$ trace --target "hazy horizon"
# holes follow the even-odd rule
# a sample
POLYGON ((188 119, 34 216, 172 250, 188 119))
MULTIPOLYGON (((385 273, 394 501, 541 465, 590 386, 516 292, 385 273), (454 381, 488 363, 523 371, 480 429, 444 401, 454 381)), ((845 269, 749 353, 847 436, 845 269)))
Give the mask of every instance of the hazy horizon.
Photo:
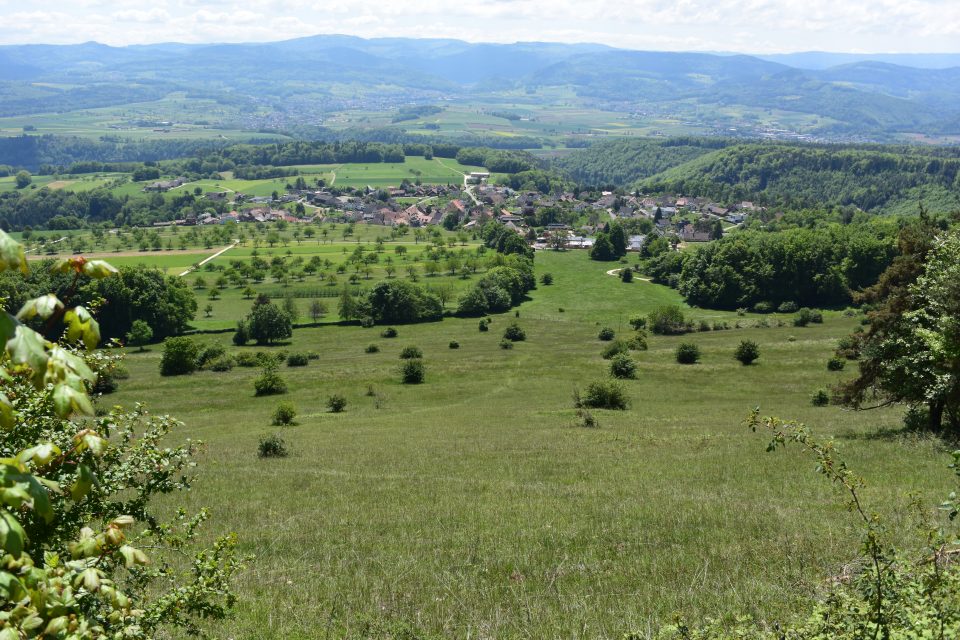
POLYGON ((960 52, 960 3, 944 0, 849 2, 810 0, 800 5, 789 0, 638 0, 600 0, 588 4, 565 0, 490 0, 481 4, 454 4, 433 0, 412 0, 401 6, 368 0, 334 0, 323 4, 306 0, 250 0, 242 4, 227 0, 156 0, 148 8, 130 0, 66 0, 35 5, 28 10, 10 0, 0 0, 0 19, 14 27, 0 34, 0 44, 77 44, 93 41, 113 46, 172 43, 199 44, 270 42, 326 34, 350 35, 365 38, 391 37, 446 38, 478 43, 550 42, 561 43, 592 43, 633 50, 718 52, 754 55, 819 52, 865 55, 904 54, 950 54, 960 52))

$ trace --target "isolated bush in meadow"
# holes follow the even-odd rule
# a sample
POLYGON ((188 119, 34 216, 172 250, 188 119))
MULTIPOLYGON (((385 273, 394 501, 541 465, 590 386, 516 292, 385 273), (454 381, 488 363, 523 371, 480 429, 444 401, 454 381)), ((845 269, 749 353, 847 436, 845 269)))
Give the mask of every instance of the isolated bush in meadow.
POLYGON ((347 404, 347 400, 343 395, 335 393, 329 396, 327 400, 326 405, 332 413, 339 413, 343 411, 347 404))
POLYGON ((449 342, 448 347, 451 349, 459 349, 460 345, 458 341, 454 340, 453 340, 449 342))
POLYGON ((510 342, 512 341, 506 339, 502 339, 499 343, 499 347, 502 349, 507 350, 513 349, 513 342, 510 342))
POLYGON ((227 355, 223 355, 209 363, 207 367, 210 370, 216 372, 224 372, 232 370, 235 364, 235 359, 231 356, 227 355))
POLYGON ((582 396, 576 391, 574 395, 576 408, 588 408, 618 410, 626 410, 630 405, 623 385, 611 379, 602 379, 590 383, 582 396))
POLYGON ((273 416, 273 426, 286 426, 295 424, 294 421, 296 414, 295 406, 291 403, 284 402, 279 404, 275 410, 273 416))
POLYGON ((609 341, 614 339, 615 335, 614 330, 608 327, 604 327, 599 331, 598 335, 598 339, 602 341, 609 341))
POLYGON ((734 358, 741 362, 745 366, 750 365, 759 358, 760 354, 759 347, 756 342, 749 340, 742 340, 734 352, 734 358))
POLYGON ((386 338, 395 338, 398 334, 397 330, 393 327, 387 327, 381 331, 381 337, 386 338))
POLYGON ((622 339, 618 339, 612 341, 605 346, 600 355, 605 359, 611 359, 616 356, 622 354, 626 354, 630 351, 630 346, 628 342, 622 339))
POLYGON ((163 353, 160 365, 160 375, 165 376, 171 376, 188 374, 194 372, 197 367, 197 361, 200 351, 199 345, 191 339, 186 337, 173 337, 165 340, 163 344, 163 353))
POLYGON ((667 335, 676 335, 686 333, 690 330, 682 309, 677 305, 664 305, 653 310, 648 316, 648 326, 651 331, 656 334, 667 335))
POLYGON ((831 357, 827 362, 827 369, 830 371, 842 371, 845 367, 846 360, 838 357, 831 357))
POLYGON ((268 434, 260 437, 258 445, 258 455, 260 458, 281 457, 286 457, 288 454, 284 440, 278 434, 268 434))
POLYGON ((422 361, 418 359, 410 359, 403 362, 400 368, 401 376, 401 380, 403 384, 420 384, 424 382, 425 378, 425 367, 422 361))
POLYGON ((369 344, 365 349, 366 354, 367 353, 377 353, 380 351, 380 347, 378 345, 374 344, 369 344))
POLYGON ((418 346, 410 345, 403 348, 401 352, 399 357, 402 359, 418 359, 423 357, 423 352, 418 346))
POLYGON ((286 358, 286 363, 288 367, 298 367, 307 366, 309 359, 307 354, 303 353, 292 353, 286 358))
POLYGON ((516 322, 512 322, 504 331, 503 338, 512 342, 524 341, 526 338, 526 334, 523 328, 519 326, 516 322))
POLYGON ((637 364, 629 355, 623 354, 619 354, 612 359, 610 369, 612 375, 617 378, 624 379, 636 379, 637 364))
POLYGON ((287 385, 277 371, 276 364, 264 366, 261 374, 254 382, 256 396, 278 395, 287 393, 287 385))
POLYGON ((811 404, 814 406, 820 407, 829 405, 830 401, 830 397, 826 389, 820 388, 815 391, 811 396, 811 404))
POLYGON ((677 348, 675 354, 676 360, 678 363, 688 365, 695 364, 700 360, 701 354, 699 347, 695 344, 691 343, 681 343, 677 348))

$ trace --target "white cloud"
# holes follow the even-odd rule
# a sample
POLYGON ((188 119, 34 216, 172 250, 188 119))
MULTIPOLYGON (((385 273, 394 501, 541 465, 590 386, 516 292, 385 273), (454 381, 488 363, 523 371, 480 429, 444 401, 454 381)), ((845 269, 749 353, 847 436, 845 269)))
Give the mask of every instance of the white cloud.
POLYGON ((140 0, 40 0, 25 11, 23 3, 0 0, 0 21, 9 27, 0 33, 0 43, 99 41, 116 45, 151 42, 266 41, 323 33, 345 33, 362 36, 452 37, 473 41, 510 42, 520 40, 599 42, 628 48, 765 52, 809 50, 899 52, 903 51, 960 51, 960 0, 697 0, 491 0, 453 3, 448 0, 244 0, 154 0, 147 6, 140 0))

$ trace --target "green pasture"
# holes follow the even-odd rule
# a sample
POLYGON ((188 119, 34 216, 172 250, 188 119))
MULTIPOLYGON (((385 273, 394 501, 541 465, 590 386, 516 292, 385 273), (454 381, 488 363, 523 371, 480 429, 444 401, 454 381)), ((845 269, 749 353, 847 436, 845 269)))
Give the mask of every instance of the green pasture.
MULTIPOLYGON (((237 615, 214 628, 216 636, 242 638, 621 638, 630 631, 645 634, 681 610, 694 619, 742 611, 773 623, 799 609, 859 554, 859 533, 841 495, 816 472, 814 461, 796 448, 766 454, 767 437, 740 425, 750 409, 806 421, 816 433, 835 437, 841 454, 866 478, 865 503, 886 517, 892 536, 905 530, 911 491, 933 505, 950 490, 949 457, 938 442, 902 433, 899 409, 854 412, 810 406, 810 393, 847 375, 826 371, 825 360, 859 319, 827 311, 824 324, 793 328, 787 316, 766 316, 770 329, 756 326, 761 317, 689 308, 689 315, 744 327, 672 337, 651 336, 649 351, 634 353, 640 376, 623 384, 632 403, 628 412, 594 411, 598 428, 579 427, 570 395, 609 370, 596 332, 604 325, 627 337, 626 318, 681 299, 675 291, 639 280, 627 285, 604 272, 617 264, 590 262, 582 251, 538 253, 537 274, 552 273, 555 284, 537 288, 517 311, 495 316, 488 332, 479 332, 476 318, 397 327, 397 339, 380 338, 380 329, 335 324, 335 300, 328 301, 328 325, 296 330, 288 345, 233 348, 229 333, 195 336, 237 351, 315 351, 320 357, 303 368, 280 367, 291 391, 282 397, 253 397, 254 368, 162 379, 159 375, 160 345, 126 357, 131 376, 104 404, 145 402, 154 413, 170 413, 185 422, 173 439, 202 438, 207 446, 195 488, 169 505, 212 509, 211 532, 237 531, 243 552, 256 555, 238 581, 237 615), (398 352, 407 344, 421 347, 427 372, 425 385, 400 385, 398 352), (257 438, 272 431, 283 436, 291 455, 280 459, 257 459, 257 438), (684 341, 697 343, 704 353, 700 365, 676 365, 673 350, 684 341), (295 404, 298 425, 272 428, 270 416, 280 400, 295 404), (762 357, 745 368, 731 356, 740 339, 758 342, 762 357), (498 347, 503 329, 516 319, 529 336, 509 351, 498 347), (324 404, 333 392, 347 397, 346 412, 331 415, 324 404)), ((245 305, 217 308, 214 321, 235 321, 245 305)))

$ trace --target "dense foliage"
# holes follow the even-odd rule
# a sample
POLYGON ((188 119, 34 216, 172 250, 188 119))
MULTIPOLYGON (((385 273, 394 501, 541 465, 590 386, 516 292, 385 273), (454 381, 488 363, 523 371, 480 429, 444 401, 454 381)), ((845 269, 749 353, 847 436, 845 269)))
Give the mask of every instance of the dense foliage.
POLYGON ((398 280, 391 281, 386 280, 378 283, 371 289, 366 299, 368 313, 375 323, 410 323, 439 320, 443 313, 443 305, 437 296, 412 283, 398 280))
MULTIPOLYGON (((2 327, 5 350, 0 397, 0 542, 3 553, 0 563, 0 636, 6 638, 55 637, 83 639, 118 638, 144 639, 169 635, 171 628, 180 627, 186 635, 198 636, 200 618, 222 618, 234 601, 228 582, 238 565, 233 553, 234 537, 220 538, 209 549, 191 549, 207 512, 188 515, 182 508, 165 517, 150 504, 155 496, 189 489, 192 479, 189 474, 198 443, 170 447, 169 433, 178 423, 167 417, 152 418, 140 407, 129 413, 118 407, 101 419, 87 418, 94 412, 87 392, 96 384, 98 371, 115 366, 114 357, 80 352, 80 343, 89 353, 100 341, 98 324, 83 306, 68 308, 52 294, 28 301, 16 317, 4 313, 2 327), (52 343, 19 322, 33 317, 67 325, 62 342, 52 343), (192 554, 192 563, 181 563, 178 554, 192 554)), ((117 278, 115 270, 101 262, 76 259, 57 264, 57 271, 101 279, 117 278)), ((28 270, 22 247, 0 232, 0 269, 28 270)))
POLYGON ((838 386, 838 396, 843 403, 858 408, 876 404, 903 403, 915 408, 924 407, 928 428, 939 432, 945 421, 954 435, 960 433, 960 231, 942 233, 923 218, 902 230, 899 241, 902 252, 876 285, 864 294, 863 299, 876 305, 868 314, 868 332, 853 334, 851 349, 861 357, 858 377, 838 386))
POLYGON ((648 263, 648 271, 656 281, 676 286, 691 304, 710 308, 733 309, 764 303, 794 302, 802 305, 823 307, 850 303, 852 292, 872 285, 895 256, 895 248, 887 227, 878 225, 836 225, 828 228, 793 229, 775 233, 745 232, 732 235, 689 252, 663 254, 648 263))
POLYGON ((692 194, 728 202, 754 200, 767 204, 797 208, 821 205, 854 205, 867 211, 881 211, 907 200, 912 204, 923 195, 952 203, 952 208, 960 207, 960 152, 950 148, 820 146, 750 143, 720 149, 664 172, 636 185, 644 191, 692 194))

